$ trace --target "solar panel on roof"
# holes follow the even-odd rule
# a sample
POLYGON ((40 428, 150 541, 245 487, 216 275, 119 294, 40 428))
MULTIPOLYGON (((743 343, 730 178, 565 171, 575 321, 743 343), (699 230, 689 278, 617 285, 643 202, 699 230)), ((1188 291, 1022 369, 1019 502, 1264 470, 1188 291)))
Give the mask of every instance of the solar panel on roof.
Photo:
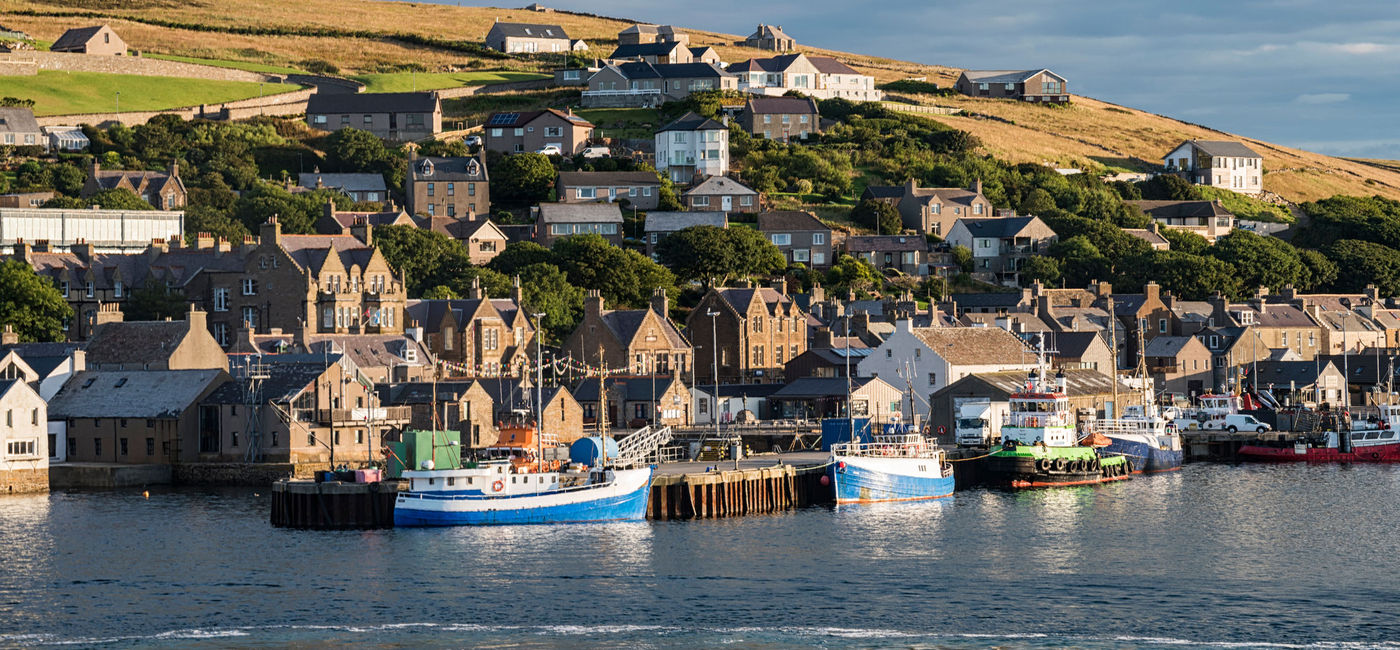
POLYGON ((489 123, 491 125, 501 125, 512 124, 519 118, 519 113, 499 113, 492 116, 489 123))

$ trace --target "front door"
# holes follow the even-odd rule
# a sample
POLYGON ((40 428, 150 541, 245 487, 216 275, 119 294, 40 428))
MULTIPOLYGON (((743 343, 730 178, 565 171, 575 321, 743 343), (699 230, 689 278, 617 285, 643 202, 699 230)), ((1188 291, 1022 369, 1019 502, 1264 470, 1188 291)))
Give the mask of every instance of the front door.
POLYGON ((723 196, 722 201, 722 209, 727 212, 732 209, 732 196, 723 196))

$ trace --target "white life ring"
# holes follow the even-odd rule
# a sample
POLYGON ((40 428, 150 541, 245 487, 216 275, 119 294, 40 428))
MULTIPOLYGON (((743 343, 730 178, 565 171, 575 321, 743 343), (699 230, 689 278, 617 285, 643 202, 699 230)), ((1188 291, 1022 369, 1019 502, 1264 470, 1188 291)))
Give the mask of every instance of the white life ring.
POLYGON ((498 479, 492 484, 492 488, 494 492, 499 492, 503 491, 505 485, 503 481, 498 479))

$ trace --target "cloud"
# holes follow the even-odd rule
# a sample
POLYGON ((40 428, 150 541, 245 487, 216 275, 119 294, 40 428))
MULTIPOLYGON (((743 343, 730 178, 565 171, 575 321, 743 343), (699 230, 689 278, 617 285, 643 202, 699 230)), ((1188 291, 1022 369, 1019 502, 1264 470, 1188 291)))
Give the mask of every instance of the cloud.
POLYGON ((1351 97, 1351 93, 1311 93, 1297 96, 1294 101, 1301 104, 1319 105, 1324 104, 1333 104, 1348 101, 1351 97))
POLYGON ((1331 49, 1345 53, 1354 55, 1377 54, 1387 53, 1395 49, 1395 46, 1385 44, 1366 42, 1358 42, 1354 43, 1340 43, 1331 45, 1331 49))

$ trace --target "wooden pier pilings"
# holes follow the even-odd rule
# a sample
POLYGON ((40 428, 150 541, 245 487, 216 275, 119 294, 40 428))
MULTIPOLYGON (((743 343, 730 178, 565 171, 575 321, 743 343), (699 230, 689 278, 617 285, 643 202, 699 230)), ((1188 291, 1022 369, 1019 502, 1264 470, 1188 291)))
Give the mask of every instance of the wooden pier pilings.
POLYGON ((825 465, 810 466, 777 465, 768 467, 699 473, 660 475, 653 480, 646 518, 654 520, 689 519, 731 517, 778 512, 831 501, 831 488, 821 485, 825 465))
POLYGON ((369 529, 393 527, 393 514, 397 493, 406 486, 406 481, 386 481, 370 483, 316 482, 301 480, 283 480, 274 484, 271 496, 271 524, 276 527, 311 529, 369 529))

